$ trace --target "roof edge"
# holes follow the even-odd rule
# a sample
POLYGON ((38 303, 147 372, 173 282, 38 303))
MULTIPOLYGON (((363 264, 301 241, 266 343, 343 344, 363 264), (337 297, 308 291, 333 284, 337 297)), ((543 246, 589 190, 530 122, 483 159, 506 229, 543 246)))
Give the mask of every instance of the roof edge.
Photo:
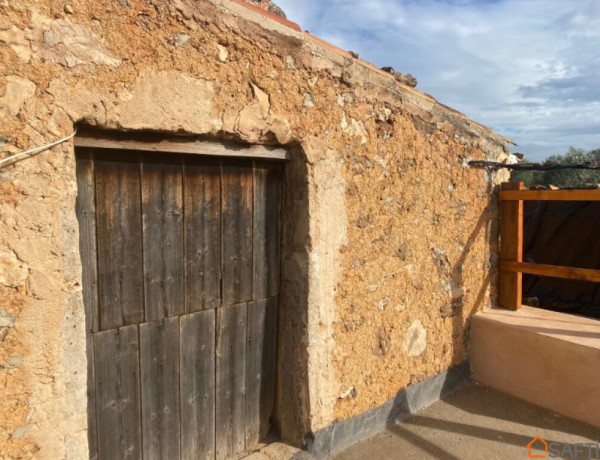
POLYGON ((292 34, 298 34, 302 38, 309 40, 315 44, 325 48, 391 81, 397 86, 417 97, 431 103, 435 104, 441 109, 476 126, 494 136, 501 139, 508 144, 518 145, 516 142, 498 133, 492 129, 474 120, 461 112, 442 103, 432 96, 419 90, 397 81, 393 75, 384 71, 368 61, 355 57, 345 50, 302 30, 298 24, 287 19, 276 15, 244 0, 221 0, 219 3, 224 6, 225 3, 230 2, 248 9, 264 17, 265 19, 273 21, 290 29, 292 34))

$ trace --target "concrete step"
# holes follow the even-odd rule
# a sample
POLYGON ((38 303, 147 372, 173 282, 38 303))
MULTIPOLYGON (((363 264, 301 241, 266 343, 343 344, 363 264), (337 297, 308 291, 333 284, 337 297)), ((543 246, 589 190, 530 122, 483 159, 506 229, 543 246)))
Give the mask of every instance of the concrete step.
POLYGON ((524 306, 521 310, 513 311, 502 309, 493 309, 479 313, 472 318, 470 357, 472 372, 477 381, 522 399, 575 419, 600 427, 600 321, 524 306))

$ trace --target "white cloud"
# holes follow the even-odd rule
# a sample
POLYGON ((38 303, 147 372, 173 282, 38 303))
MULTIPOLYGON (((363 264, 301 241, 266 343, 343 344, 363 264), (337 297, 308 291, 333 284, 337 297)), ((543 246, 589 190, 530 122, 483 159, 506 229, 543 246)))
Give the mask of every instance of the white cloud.
POLYGON ((570 145, 589 149, 600 147, 600 0, 428 0, 356 0, 306 1, 279 0, 279 4, 290 18, 312 33, 343 48, 359 52, 360 56, 379 66, 392 66, 399 71, 415 75, 419 81, 418 88, 519 143, 517 149, 538 160, 555 153, 565 153, 570 145))

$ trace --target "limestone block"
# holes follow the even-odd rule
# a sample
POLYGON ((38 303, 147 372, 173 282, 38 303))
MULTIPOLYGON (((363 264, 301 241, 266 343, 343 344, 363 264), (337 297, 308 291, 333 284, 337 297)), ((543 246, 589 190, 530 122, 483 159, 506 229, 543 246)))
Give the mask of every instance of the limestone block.
POLYGON ((19 63, 26 63, 30 61, 31 55, 31 47, 29 42, 26 38, 24 32, 13 25, 10 29, 0 31, 0 41, 8 45, 17 56, 19 63))
POLYGON ((427 344, 427 332, 420 320, 416 319, 408 329, 405 336, 404 347, 403 346, 404 352, 409 356, 414 356, 412 357, 420 356, 425 351, 427 344))
POLYGON ((23 284, 27 277, 28 273, 28 269, 26 264, 18 260, 14 252, 10 251, 0 250, 0 285, 13 288, 23 284))
POLYGON ((34 25, 28 36, 32 41, 33 56, 69 67, 73 67, 80 64, 94 64, 118 67, 122 61, 105 48, 100 38, 94 35, 90 30, 83 26, 72 22, 69 18, 53 19, 34 13, 31 18, 34 25))
POLYGON ((217 46, 218 53, 218 57, 219 61, 224 62, 226 62, 229 56, 229 54, 227 48, 219 44, 217 46))
POLYGON ((29 99, 34 96, 36 89, 36 85, 29 80, 16 76, 10 76, 6 77, 7 82, 4 96, 0 97, 0 114, 7 116, 16 116, 20 111, 24 103, 29 99))

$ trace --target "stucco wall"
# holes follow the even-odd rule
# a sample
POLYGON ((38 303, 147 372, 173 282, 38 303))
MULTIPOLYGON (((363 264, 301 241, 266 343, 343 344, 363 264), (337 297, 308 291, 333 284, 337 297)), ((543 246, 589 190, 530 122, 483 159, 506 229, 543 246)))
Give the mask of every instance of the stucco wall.
MULTIPOLYGON (((507 153, 506 140, 435 101, 242 6, 227 1, 133 0, 102 2, 90 1, 0 1, 0 146, 5 145, 2 155, 47 143, 72 132, 77 121, 104 128, 208 135, 251 142, 284 144, 297 152, 286 174, 306 183, 305 197, 297 198, 291 190, 284 201, 307 200, 296 215, 307 218, 305 236, 289 235, 292 249, 282 266, 291 291, 294 272, 305 279, 305 293, 306 300, 298 333, 285 352, 302 355, 302 381, 293 395, 281 388, 278 403, 282 414, 299 394, 303 400, 283 422, 284 434, 300 443, 302 435, 383 403, 403 387, 422 380, 466 359, 467 317, 488 305, 494 293, 495 239, 493 189, 496 178, 465 166, 469 159, 502 159, 507 153)), ((77 221, 75 211, 76 186, 72 143, 66 143, 0 171, 0 414, 0 457, 81 458, 86 457, 86 358, 77 221)))

